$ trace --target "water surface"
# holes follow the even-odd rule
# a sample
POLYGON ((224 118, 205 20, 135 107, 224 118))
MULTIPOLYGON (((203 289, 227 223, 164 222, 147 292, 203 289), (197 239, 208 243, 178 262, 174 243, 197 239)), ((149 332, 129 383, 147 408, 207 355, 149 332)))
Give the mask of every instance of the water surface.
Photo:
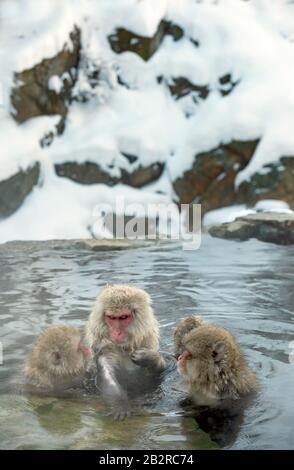
POLYGON ((57 248, 47 243, 13 244, 0 245, 0 340, 2 344, 4 360, 0 368, 0 448, 62 448, 71 449, 86 448, 201 449, 223 447, 242 449, 278 449, 294 448, 294 406, 293 402, 294 366, 289 363, 290 342, 294 340, 294 292, 293 288, 294 270, 294 247, 284 247, 252 241, 242 243, 203 237, 200 251, 182 251, 181 244, 160 245, 121 251, 95 251, 62 244, 57 248), (67 323, 82 329, 97 293, 107 283, 133 283, 149 291, 152 297, 161 328, 161 349, 169 351, 172 347, 171 342, 173 327, 179 318, 192 313, 203 314, 207 320, 228 328, 235 334, 259 378, 260 389, 256 398, 242 413, 239 420, 222 431, 224 439, 216 444, 192 417, 184 416, 178 401, 184 396, 176 370, 167 376, 158 394, 128 420, 116 424, 106 415, 99 398, 91 397, 64 399, 30 397, 20 394, 18 385, 23 361, 33 342, 42 329, 52 324, 67 323))

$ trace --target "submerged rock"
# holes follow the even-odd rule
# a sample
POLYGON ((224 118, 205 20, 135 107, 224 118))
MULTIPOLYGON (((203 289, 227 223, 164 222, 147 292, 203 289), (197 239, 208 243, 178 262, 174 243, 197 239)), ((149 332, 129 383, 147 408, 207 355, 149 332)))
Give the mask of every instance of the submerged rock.
POLYGON ((40 172, 40 165, 37 161, 34 165, 25 170, 21 170, 17 173, 9 178, 5 180, 0 181, 0 217, 6 217, 10 215, 16 211, 21 205, 25 199, 30 193, 37 184, 39 180, 40 172))
POLYGON ((283 245, 287 245, 294 244, 294 214, 291 214, 269 212, 250 214, 243 217, 238 217, 235 221, 218 225, 214 225, 207 227, 208 232, 214 237, 239 240, 243 241, 251 238, 255 238, 262 241, 283 245))

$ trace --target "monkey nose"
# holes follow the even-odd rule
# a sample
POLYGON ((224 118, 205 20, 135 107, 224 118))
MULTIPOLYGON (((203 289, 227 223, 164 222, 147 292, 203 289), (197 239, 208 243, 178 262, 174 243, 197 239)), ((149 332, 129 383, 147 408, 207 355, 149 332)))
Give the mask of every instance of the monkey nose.
POLYGON ((183 369, 185 365, 186 360, 188 360, 192 358, 192 354, 187 351, 184 351, 178 358, 178 367, 181 369, 183 369))

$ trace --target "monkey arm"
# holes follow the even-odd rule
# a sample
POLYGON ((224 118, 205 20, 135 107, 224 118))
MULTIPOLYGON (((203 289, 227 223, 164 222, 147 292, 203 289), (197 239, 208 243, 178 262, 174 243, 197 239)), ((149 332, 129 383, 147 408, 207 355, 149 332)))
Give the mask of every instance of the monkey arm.
POLYGON ((160 373, 164 371, 166 367, 166 362, 163 357, 159 351, 155 351, 141 348, 135 351, 131 354, 131 358, 134 363, 138 365, 146 368, 155 373, 160 373))
POLYGON ((115 370, 110 356, 102 355, 97 357, 96 361, 97 365, 99 383, 97 383, 97 386, 100 390, 103 398, 111 410, 110 412, 113 417, 120 420, 125 418, 130 415, 130 404, 126 393, 116 378, 115 370))

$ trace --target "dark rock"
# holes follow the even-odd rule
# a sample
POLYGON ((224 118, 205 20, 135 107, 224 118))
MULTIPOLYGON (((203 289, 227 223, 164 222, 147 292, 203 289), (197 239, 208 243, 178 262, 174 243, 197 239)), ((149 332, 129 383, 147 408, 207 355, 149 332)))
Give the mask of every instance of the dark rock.
POLYGON ((88 161, 83 163, 73 162, 66 162, 58 164, 55 164, 55 170, 57 175, 61 177, 65 177, 82 184, 100 184, 102 183, 111 186, 119 182, 119 178, 113 177, 105 171, 98 165, 88 161))
POLYGON ((122 28, 116 29, 114 33, 108 36, 109 43, 113 51, 119 54, 127 51, 137 53, 143 60, 148 61, 158 48, 166 35, 171 35, 176 42, 183 37, 183 30, 179 26, 164 20, 160 22, 160 23, 156 32, 153 37, 148 37, 142 36, 122 28))
POLYGON ((111 175, 111 170, 109 173, 103 169, 98 164, 91 162, 80 163, 74 162, 67 162, 55 165, 55 170, 58 176, 66 177, 81 184, 97 184, 102 183, 111 186, 120 183, 126 184, 135 187, 141 187, 155 180, 161 176, 163 169, 163 163, 154 163, 147 167, 137 166, 132 172, 128 172, 124 169, 121 169, 121 176, 119 177, 111 175))
POLYGON ((202 213, 224 206, 233 204, 237 200, 237 195, 234 185, 235 176, 240 170, 245 167, 255 151, 258 141, 250 141, 244 142, 238 141, 234 141, 228 144, 223 145, 211 151, 196 155, 191 169, 187 170, 181 177, 174 181, 173 186, 182 204, 197 203, 202 203, 202 213))
POLYGON ((141 187, 154 181, 158 179, 161 175, 163 171, 164 167, 164 163, 153 163, 147 167, 139 166, 131 173, 129 173, 122 169, 122 177, 121 182, 125 184, 129 185, 133 187, 141 187))
POLYGON ((182 28, 178 25, 168 21, 163 20, 162 22, 164 25, 165 34, 173 37, 174 41, 177 41, 183 38, 184 34, 184 32, 182 28))
POLYGON ((279 162, 268 164, 263 167, 262 171, 253 175, 250 180, 242 182, 239 188, 239 201, 246 201, 249 205, 253 205, 258 201, 264 199, 279 199, 288 203, 292 209, 294 206, 294 157, 282 157, 279 162))
POLYGON ((21 170, 17 173, 9 178, 0 182, 0 217, 6 217, 10 215, 16 211, 22 204, 25 199, 30 193, 37 184, 39 179, 40 173, 40 167, 39 163, 35 163, 35 164, 26 170, 21 170))
POLYGON ((191 38, 190 37, 190 41, 194 44, 194 46, 198 48, 199 46, 200 48, 200 42, 198 40, 191 38))
POLYGON ((222 96, 226 96, 232 92, 233 90, 240 82, 239 80, 235 81, 232 78, 231 74, 226 74, 219 79, 219 90, 222 95, 222 96))
POLYGON ((52 115, 59 114, 64 118, 67 113, 71 90, 76 80, 75 71, 78 65, 81 46, 81 36, 79 28, 75 28, 70 37, 73 47, 71 51, 66 44, 62 51, 54 57, 49 59, 45 59, 34 67, 15 74, 14 81, 15 83, 11 95, 11 102, 14 109, 13 117, 17 122, 21 123, 32 117, 43 115, 52 115), (64 73, 68 77, 63 79, 63 88, 59 94, 48 88, 48 82, 51 77, 56 76, 62 78, 64 73))
POLYGON ((138 159, 138 157, 136 156, 125 153, 122 152, 122 154, 131 164, 135 163, 138 159))
POLYGON ((262 213, 252 214, 246 216, 237 218, 235 221, 218 225, 213 225, 208 227, 208 231, 212 236, 220 238, 240 240, 243 241, 251 238, 255 238, 262 241, 283 245, 287 245, 294 244, 294 214, 289 214, 269 212, 262 213))
POLYGON ((183 77, 180 77, 172 79, 168 86, 172 95, 179 99, 193 92, 197 94, 199 98, 204 99, 208 96, 209 92, 208 86, 204 86, 198 85, 192 83, 187 79, 183 77))

